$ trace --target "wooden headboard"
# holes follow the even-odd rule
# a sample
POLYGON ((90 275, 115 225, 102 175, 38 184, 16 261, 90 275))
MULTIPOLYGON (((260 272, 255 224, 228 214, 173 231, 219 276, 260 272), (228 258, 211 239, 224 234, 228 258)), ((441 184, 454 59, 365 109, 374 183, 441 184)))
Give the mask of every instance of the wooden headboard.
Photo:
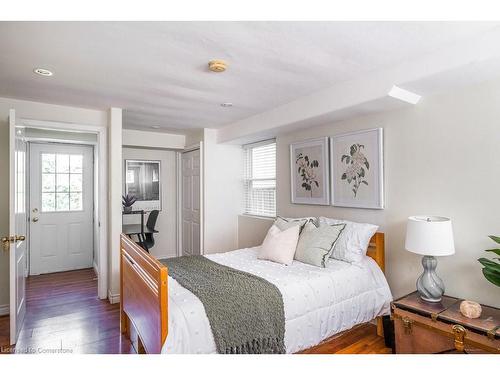
POLYGON ((378 231, 371 239, 366 255, 374 259, 377 263, 383 272, 385 273, 385 244, 384 233, 378 231))

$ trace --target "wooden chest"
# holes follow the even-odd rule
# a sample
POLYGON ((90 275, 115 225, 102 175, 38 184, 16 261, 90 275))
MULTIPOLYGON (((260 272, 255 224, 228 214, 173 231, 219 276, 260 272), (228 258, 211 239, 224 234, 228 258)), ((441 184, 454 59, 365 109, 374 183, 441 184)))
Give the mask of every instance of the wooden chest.
POLYGON ((476 319, 470 319, 463 316, 460 312, 459 307, 462 300, 445 295, 440 303, 429 303, 421 300, 416 291, 392 303, 392 318, 394 322, 395 344, 396 353, 451 353, 455 352, 462 353, 493 353, 500 354, 500 310, 486 306, 482 306, 482 315, 476 319))

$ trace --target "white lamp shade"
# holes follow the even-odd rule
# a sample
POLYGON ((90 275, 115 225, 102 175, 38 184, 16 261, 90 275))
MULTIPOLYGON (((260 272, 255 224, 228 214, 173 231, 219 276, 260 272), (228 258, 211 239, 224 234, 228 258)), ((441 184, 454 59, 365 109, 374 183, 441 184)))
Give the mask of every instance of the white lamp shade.
POLYGON ((405 247, 408 251, 422 255, 437 256, 445 256, 454 254, 455 252, 451 219, 437 216, 412 216, 408 218, 405 247))

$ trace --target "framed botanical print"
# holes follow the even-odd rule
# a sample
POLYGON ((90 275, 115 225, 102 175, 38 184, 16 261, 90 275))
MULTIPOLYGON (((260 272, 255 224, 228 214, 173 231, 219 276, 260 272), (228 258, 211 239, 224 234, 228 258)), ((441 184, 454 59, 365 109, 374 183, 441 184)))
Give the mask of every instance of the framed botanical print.
POLYGON ((329 149, 328 136, 322 138, 307 140, 290 144, 290 151, 291 173, 291 197, 292 203, 305 204, 328 205, 330 192, 329 185, 329 160, 328 155, 329 149))
POLYGON ((383 140, 383 128, 376 128, 367 130, 352 132, 331 137, 330 151, 331 157, 330 163, 331 169, 332 205, 344 207, 379 209, 384 209, 383 140))

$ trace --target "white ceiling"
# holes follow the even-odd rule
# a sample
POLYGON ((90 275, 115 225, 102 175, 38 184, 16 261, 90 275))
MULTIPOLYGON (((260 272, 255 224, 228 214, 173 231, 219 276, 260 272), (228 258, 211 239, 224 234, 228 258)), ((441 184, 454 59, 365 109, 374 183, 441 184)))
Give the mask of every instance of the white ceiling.
POLYGON ((124 108, 124 128, 151 130, 151 126, 160 126, 161 130, 181 132, 204 127, 218 128, 276 107, 317 91, 377 70, 397 65, 423 56, 498 27, 498 23, 446 22, 0 22, 0 96, 101 109, 115 106, 124 108), (225 59, 230 66, 225 73, 208 72, 207 61, 215 58, 225 59), (32 71, 37 66, 54 71, 54 76, 49 78, 34 75, 32 71), (220 107, 221 102, 233 102, 232 108, 220 107))

